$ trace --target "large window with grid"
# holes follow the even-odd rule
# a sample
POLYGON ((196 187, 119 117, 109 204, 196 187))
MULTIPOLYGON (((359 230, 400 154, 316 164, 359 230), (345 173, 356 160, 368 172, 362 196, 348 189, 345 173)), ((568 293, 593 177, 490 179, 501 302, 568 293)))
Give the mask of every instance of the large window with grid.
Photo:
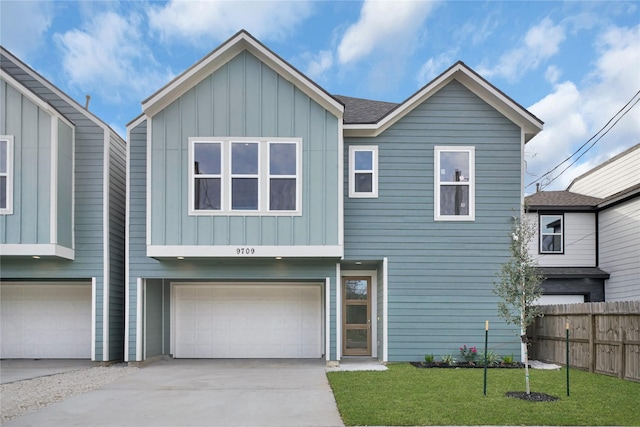
POLYGON ((190 166, 190 188, 189 213, 193 215, 238 214, 246 215, 267 213, 275 215, 293 215, 300 214, 301 182, 301 139, 207 138, 190 138, 189 156, 190 166))

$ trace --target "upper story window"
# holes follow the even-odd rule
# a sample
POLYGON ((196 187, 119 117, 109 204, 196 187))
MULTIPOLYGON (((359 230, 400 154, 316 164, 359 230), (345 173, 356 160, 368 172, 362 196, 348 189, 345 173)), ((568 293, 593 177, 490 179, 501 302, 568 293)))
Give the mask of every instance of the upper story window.
POLYGON ((349 146, 349 197, 356 198, 374 198, 378 197, 378 146, 349 146))
POLYGON ((193 215, 232 214, 246 215, 257 214, 277 214, 300 215, 301 181, 300 167, 301 139, 289 139, 209 138, 198 137, 189 139, 190 183, 189 213, 193 215))
POLYGON ((0 136, 0 214, 11 214, 13 205, 13 136, 4 136, 0 136))
POLYGON ((540 253, 555 254, 563 254, 563 215, 556 214, 556 215, 541 215, 539 217, 539 226, 540 244, 539 249, 540 253))
POLYGON ((435 175, 434 206, 435 220, 475 220, 475 147, 450 147, 436 146, 434 154, 435 160, 435 175))

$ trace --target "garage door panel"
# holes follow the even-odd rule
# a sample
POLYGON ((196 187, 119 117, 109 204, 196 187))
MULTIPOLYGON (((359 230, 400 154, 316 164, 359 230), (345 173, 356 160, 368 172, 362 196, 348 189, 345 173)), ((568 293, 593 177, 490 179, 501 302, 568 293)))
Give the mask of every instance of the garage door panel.
POLYGON ((174 285, 175 326, 174 330, 175 358, 278 358, 321 357, 321 291, 319 286, 311 285, 287 286, 265 285, 261 286, 200 284, 196 285, 174 285), (197 305, 191 302, 197 298, 197 305))
POLYGON ((1 313, 0 339, 2 343, 0 354, 2 358, 91 358, 91 284, 34 283, 5 283, 0 286, 1 313))

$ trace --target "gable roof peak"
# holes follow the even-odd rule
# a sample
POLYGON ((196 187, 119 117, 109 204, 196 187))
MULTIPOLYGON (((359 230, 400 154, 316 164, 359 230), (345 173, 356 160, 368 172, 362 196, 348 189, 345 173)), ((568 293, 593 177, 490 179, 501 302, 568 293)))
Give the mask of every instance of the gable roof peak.
POLYGON ((344 106, 329 93, 267 47, 243 28, 193 65, 142 102, 142 108, 145 115, 151 117, 210 75, 243 51, 247 51, 271 68, 283 78, 291 83, 330 112, 341 119, 344 111, 344 106))

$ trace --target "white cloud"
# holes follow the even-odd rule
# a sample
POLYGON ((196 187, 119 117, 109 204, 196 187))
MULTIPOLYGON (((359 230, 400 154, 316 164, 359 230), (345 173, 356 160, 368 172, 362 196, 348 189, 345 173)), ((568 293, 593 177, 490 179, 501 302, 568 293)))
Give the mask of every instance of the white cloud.
MULTIPOLYGON (((593 70, 589 71, 581 89, 574 82, 565 82, 555 85, 553 92, 529 108, 532 112, 545 121, 545 129, 527 145, 527 170, 537 176, 546 172, 570 155, 606 124, 632 97, 640 88, 640 25, 633 28, 612 27, 601 34, 596 45, 599 54, 593 70)), ((628 147, 640 143, 640 121, 638 117, 639 103, 575 165, 551 184, 548 189, 563 189, 577 176, 628 147)))
POLYGON ((562 72, 558 67, 554 65, 550 65, 547 69, 545 73, 545 79, 549 82, 554 84, 557 83, 560 78, 562 74, 562 72))
POLYGON ((422 65, 416 77, 419 85, 422 86, 431 81, 449 67, 455 62, 455 58, 458 52, 458 48, 441 54, 434 58, 431 58, 422 65))
POLYGON ((434 6, 436 2, 416 1, 380 1, 364 0, 359 20, 347 29, 337 49, 338 60, 342 64, 354 63, 381 49, 383 54, 400 51, 409 52, 413 50, 417 41, 420 28, 434 6))
POLYGON ((110 102, 115 103, 128 100, 139 100, 167 82, 173 76, 167 71, 161 73, 157 71, 158 66, 149 49, 145 46, 139 29, 142 23, 141 16, 134 14, 124 17, 112 12, 104 12, 96 15, 86 24, 85 29, 74 29, 61 34, 55 34, 54 39, 58 48, 62 53, 62 62, 63 68, 69 79, 70 87, 93 95, 97 95, 110 102))
POLYGON ((313 80, 323 80, 324 73, 332 67, 333 63, 333 53, 329 50, 322 50, 316 56, 308 53, 303 55, 302 58, 307 64, 305 71, 305 74, 313 80))
POLYGON ((53 18, 53 2, 19 1, 0 1, 0 40, 5 47, 10 50, 19 57, 26 59, 31 52, 45 45, 46 38, 44 36, 51 26, 53 18))
POLYGON ((522 41, 521 46, 515 48, 502 55, 495 66, 481 66, 476 69, 480 74, 486 77, 500 76, 512 81, 516 81, 530 70, 538 68, 542 63, 555 55, 559 50, 559 46, 565 39, 565 28, 561 25, 554 25, 550 18, 545 18, 537 25, 529 29, 522 41))
POLYGON ((241 29, 245 29, 261 40, 277 40, 282 39, 289 34, 312 13, 311 3, 304 1, 192 1, 171 0, 163 6, 151 6, 148 11, 149 23, 151 29, 159 33, 162 39, 167 42, 173 39, 186 40, 195 43, 208 38, 216 40, 222 40, 234 34, 241 29))

